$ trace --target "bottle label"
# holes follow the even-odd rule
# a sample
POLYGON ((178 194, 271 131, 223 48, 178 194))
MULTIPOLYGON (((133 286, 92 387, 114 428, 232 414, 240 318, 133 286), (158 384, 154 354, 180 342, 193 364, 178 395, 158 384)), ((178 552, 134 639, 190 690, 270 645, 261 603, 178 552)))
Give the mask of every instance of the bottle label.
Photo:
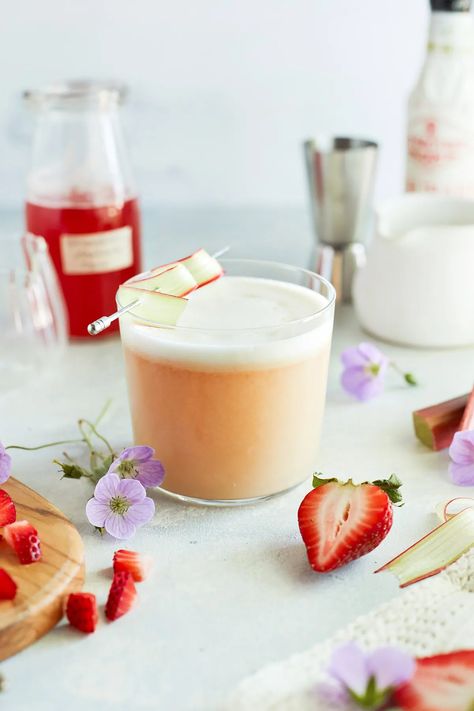
POLYGON ((408 153, 406 190, 411 191, 436 192, 464 197, 474 197, 474 135, 467 115, 465 124, 459 121, 459 116, 440 115, 440 111, 433 115, 413 116, 408 128, 408 153))
POLYGON ((78 234, 62 234, 60 240, 61 262, 64 275, 78 275, 106 273, 117 271, 130 267, 133 263, 132 229, 129 225, 115 229, 96 233, 78 234))

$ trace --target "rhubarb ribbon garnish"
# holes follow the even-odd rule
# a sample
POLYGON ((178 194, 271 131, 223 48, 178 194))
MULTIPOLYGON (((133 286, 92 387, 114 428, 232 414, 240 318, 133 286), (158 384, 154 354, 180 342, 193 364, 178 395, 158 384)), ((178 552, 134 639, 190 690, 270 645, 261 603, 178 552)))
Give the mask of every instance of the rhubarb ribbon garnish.
POLYGON ((474 508, 474 498, 470 497, 457 497, 445 502, 439 503, 435 508, 435 512, 442 522, 446 522, 458 513, 468 508, 474 508))
POLYGON ((188 302, 186 298, 192 291, 213 281, 223 275, 223 269, 217 260, 201 248, 191 255, 175 262, 157 267, 146 273, 132 279, 119 287, 118 296, 118 301, 121 308, 133 305, 132 315, 137 321, 149 326, 176 325, 188 302))
POLYGON ((397 577, 402 588, 437 574, 456 561, 474 545, 474 499, 463 499, 464 503, 471 500, 471 504, 466 506, 456 513, 450 513, 449 508, 458 499, 453 499, 446 504, 442 511, 444 522, 417 542, 380 568, 375 573, 388 570, 397 577))

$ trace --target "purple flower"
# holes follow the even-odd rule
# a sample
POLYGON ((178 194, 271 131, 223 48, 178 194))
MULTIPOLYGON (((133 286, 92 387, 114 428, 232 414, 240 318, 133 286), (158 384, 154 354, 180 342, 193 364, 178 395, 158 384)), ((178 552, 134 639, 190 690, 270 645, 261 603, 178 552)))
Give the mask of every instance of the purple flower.
POLYGON ((450 475, 453 482, 458 485, 465 486, 474 486, 474 430, 470 430, 456 433, 449 449, 449 454, 451 461, 449 468, 450 475))
POLYGON ((402 651, 394 647, 382 647, 366 654, 355 642, 349 642, 334 650, 328 669, 329 673, 342 690, 348 692, 350 699, 367 708, 377 708, 388 699, 391 691, 407 681, 413 676, 415 669, 415 663, 414 659, 402 651))
POLYGON ((120 479, 116 473, 108 473, 101 478, 96 485, 93 498, 88 501, 86 507, 86 514, 91 524, 104 529, 115 538, 126 539, 134 535, 136 528, 148 522, 154 516, 155 506, 153 500, 147 497, 145 489, 140 482, 132 479, 120 479))
POLYGON ((357 346, 348 348, 340 355, 344 368, 341 378, 342 387, 351 395, 361 401, 367 400, 380 394, 384 388, 384 382, 389 360, 377 347, 369 343, 361 343, 357 346))
POLYGON ((136 446, 124 449, 116 460, 114 460, 109 468, 108 473, 117 473, 123 478, 132 478, 138 480, 145 487, 157 487, 162 483, 165 475, 164 468, 161 462, 153 459, 155 451, 152 447, 146 446, 136 446))
POLYGON ((349 711, 353 706, 351 703, 349 695, 347 691, 339 682, 331 681, 322 681, 317 684, 315 691, 318 699, 323 702, 332 706, 339 706, 346 711, 349 711))
POLYGON ((4 446, 0 441, 0 483, 4 483, 9 477, 11 472, 11 459, 10 455, 6 451, 4 446))

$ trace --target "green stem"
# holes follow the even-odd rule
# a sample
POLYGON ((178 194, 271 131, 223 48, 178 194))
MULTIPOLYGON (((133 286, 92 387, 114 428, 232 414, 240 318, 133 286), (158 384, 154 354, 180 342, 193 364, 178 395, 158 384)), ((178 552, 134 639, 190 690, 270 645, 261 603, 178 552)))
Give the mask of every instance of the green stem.
POLYGON ((96 437, 104 443, 109 451, 110 455, 115 457, 115 453, 112 447, 106 438, 98 432, 95 425, 91 422, 85 419, 81 419, 79 422, 79 426, 82 433, 83 433, 82 423, 87 425, 96 437))
POLYGON ((112 400, 110 397, 106 402, 94 423, 94 427, 97 428, 100 423, 107 412, 111 406, 112 400))
POLYGON ((406 383, 411 386, 415 386, 419 384, 413 374, 409 372, 404 372, 395 362, 391 361, 390 364, 391 367, 402 376, 406 383))
POLYGON ((73 440, 68 440, 53 442, 33 447, 29 447, 16 445, 10 445, 4 448, 7 450, 12 449, 16 449, 28 451, 34 451, 55 446, 64 444, 79 443, 83 443, 85 439, 71 439, 73 440))

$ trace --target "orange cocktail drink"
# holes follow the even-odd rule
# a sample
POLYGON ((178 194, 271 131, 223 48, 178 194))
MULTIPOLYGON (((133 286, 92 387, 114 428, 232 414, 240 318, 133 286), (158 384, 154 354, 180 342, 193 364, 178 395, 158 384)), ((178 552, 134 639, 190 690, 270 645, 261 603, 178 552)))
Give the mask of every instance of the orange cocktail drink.
POLYGON ((132 311, 122 316, 120 322, 135 443, 152 445, 167 471, 163 489, 182 497, 209 502, 239 502, 268 496, 290 488, 307 478, 317 468, 319 441, 324 409, 334 307, 334 290, 325 280, 308 271, 275 263, 246 260, 224 260, 225 276, 189 294, 189 302, 176 326, 166 327, 136 319, 132 311))

